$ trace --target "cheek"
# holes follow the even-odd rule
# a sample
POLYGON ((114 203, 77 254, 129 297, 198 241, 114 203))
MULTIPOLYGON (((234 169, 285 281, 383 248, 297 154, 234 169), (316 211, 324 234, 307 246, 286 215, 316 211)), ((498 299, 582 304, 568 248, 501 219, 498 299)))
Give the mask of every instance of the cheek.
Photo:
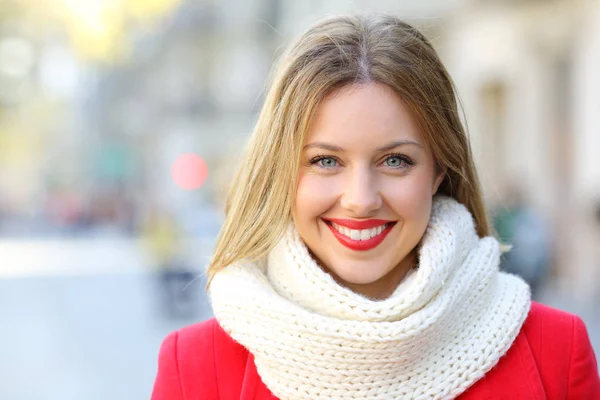
POLYGON ((386 184, 384 194, 386 201, 394 211, 408 223, 414 222, 421 223, 427 223, 430 213, 433 193, 432 188, 432 180, 430 180, 428 174, 413 174, 400 179, 395 179, 386 184))
POLYGON ((294 217, 299 220, 316 218, 324 213, 329 209, 334 206, 339 196, 337 189, 338 184, 335 177, 324 177, 308 173, 300 173, 295 201, 294 217))

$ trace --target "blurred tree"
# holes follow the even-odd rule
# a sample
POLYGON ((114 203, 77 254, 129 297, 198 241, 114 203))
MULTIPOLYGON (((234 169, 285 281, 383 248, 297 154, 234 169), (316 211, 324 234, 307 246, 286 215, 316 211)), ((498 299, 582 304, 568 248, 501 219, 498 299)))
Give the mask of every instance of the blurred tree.
POLYGON ((107 63, 112 63, 120 60, 128 55, 128 41, 129 28, 135 25, 151 24, 171 11, 179 4, 180 0, 24 0, 19 2, 13 1, 0 1, 0 23, 4 15, 14 15, 18 10, 27 13, 30 19, 35 21, 35 25, 50 32, 57 31, 66 33, 72 46, 80 57, 107 63))

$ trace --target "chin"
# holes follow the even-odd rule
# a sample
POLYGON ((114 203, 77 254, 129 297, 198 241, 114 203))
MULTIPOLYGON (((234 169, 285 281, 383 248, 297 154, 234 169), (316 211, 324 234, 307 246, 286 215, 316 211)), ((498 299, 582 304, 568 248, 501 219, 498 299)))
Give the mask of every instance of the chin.
POLYGON ((333 271, 336 276, 344 282, 351 284, 359 285, 363 285, 370 284, 377 281, 382 278, 385 274, 382 272, 374 271, 372 267, 360 265, 356 265, 354 268, 334 269, 333 271))

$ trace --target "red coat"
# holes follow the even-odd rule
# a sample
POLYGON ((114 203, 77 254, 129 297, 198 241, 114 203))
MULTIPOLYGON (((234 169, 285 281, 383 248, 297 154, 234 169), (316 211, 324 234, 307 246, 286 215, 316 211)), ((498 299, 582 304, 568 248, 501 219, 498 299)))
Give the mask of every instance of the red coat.
MULTIPOLYGON (((511 348, 496 366, 457 399, 464 400, 526 399, 530 400, 547 399, 600 400, 600 382, 597 364, 584 323, 579 317, 534 302, 526 322, 511 348)), ((252 355, 223 331, 214 318, 207 321, 184 328, 169 335, 162 344, 159 355, 158 371, 151 400, 222 400, 237 399, 276 400, 258 376, 252 355)))

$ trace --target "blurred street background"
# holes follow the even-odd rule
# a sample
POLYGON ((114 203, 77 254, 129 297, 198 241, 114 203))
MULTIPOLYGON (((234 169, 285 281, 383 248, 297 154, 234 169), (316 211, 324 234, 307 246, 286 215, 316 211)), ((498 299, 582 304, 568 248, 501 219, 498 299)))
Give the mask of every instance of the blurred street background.
POLYGON ((520 274, 532 284, 536 300, 580 315, 587 324, 596 353, 600 354, 600 57, 600 2, 596 0, 305 0, 0 0, 0 400, 125 400, 150 398, 160 341, 172 330, 211 317, 202 274, 223 217, 224 194, 262 101, 271 65, 293 38, 323 15, 353 12, 388 12, 416 25, 431 39, 454 79, 463 105, 473 148, 494 224, 502 240, 514 246, 503 259, 502 269, 520 274))

